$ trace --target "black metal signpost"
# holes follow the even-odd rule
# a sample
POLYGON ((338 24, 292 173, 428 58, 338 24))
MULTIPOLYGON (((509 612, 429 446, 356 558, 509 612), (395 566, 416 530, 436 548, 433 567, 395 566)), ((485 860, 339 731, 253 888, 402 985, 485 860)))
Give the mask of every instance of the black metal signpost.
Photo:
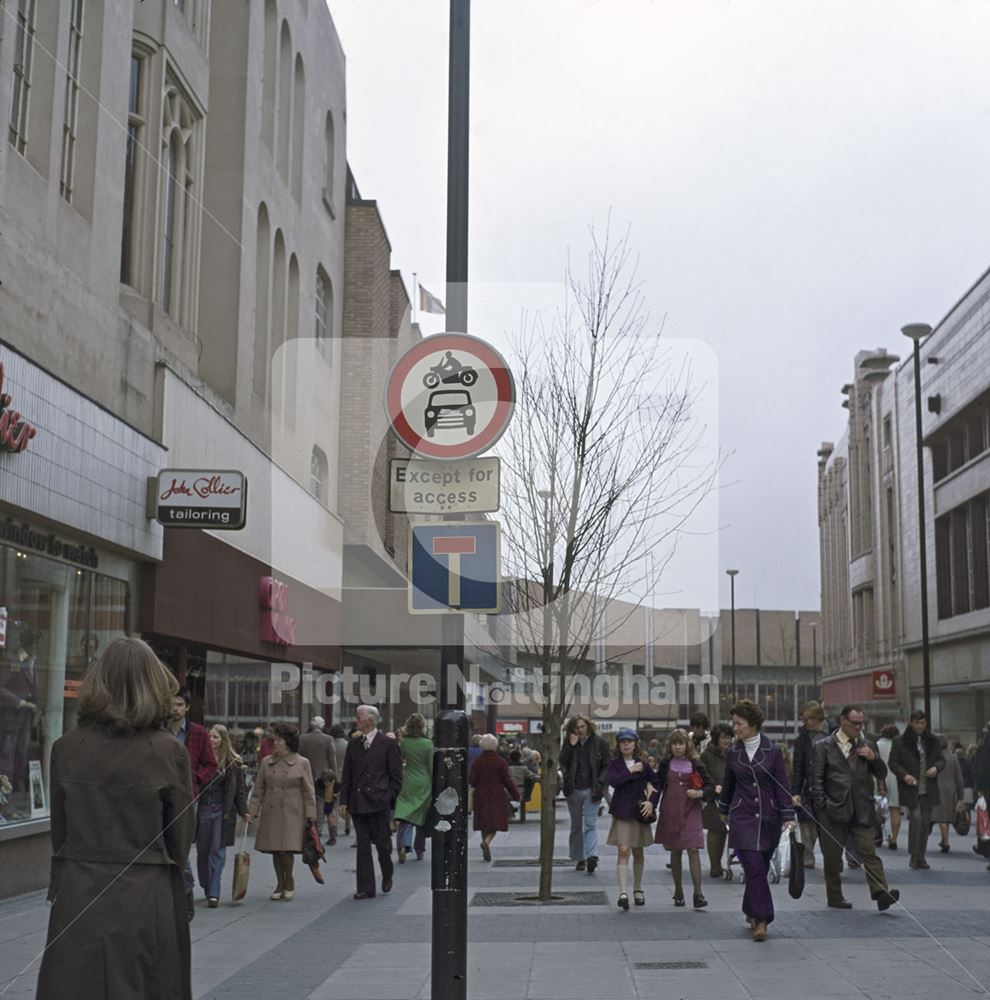
MULTIPOLYGON (((434 794, 437 818, 432 840, 432 1000, 467 1000, 467 767, 468 721, 464 709, 463 686, 455 682, 457 670, 464 676, 464 623, 463 614, 445 614, 442 619, 442 641, 440 671, 440 710, 435 722, 434 794)), ((466 333, 468 329, 468 212, 470 17, 470 0, 451 0, 449 50, 447 261, 447 330, 466 333)))

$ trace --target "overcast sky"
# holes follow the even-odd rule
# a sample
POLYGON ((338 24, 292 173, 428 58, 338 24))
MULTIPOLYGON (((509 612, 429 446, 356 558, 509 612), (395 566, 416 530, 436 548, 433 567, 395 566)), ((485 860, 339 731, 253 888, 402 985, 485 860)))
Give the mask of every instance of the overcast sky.
MULTIPOLYGON (((904 358, 910 345, 898 329, 911 320, 936 323, 988 266, 990 150, 990 5, 981 0, 811 3, 800 0, 475 0, 472 11, 471 280, 479 286, 471 307, 471 332, 500 344, 527 296, 551 298, 567 255, 585 252, 589 224, 630 227, 649 306, 670 337, 707 344, 717 370, 703 376, 718 398, 705 403, 728 457, 717 508, 699 527, 719 526, 717 545, 678 562, 662 583, 663 604, 712 608, 729 600, 724 568, 737 568, 736 606, 819 607, 816 452, 822 440, 839 440, 845 423, 839 387, 851 379, 855 352, 883 346, 904 358)), ((393 246, 393 265, 444 297, 448 5, 442 0, 328 0, 348 61, 347 153, 363 197, 377 199, 393 246)), ((424 332, 442 331, 442 317, 425 317, 424 332)))

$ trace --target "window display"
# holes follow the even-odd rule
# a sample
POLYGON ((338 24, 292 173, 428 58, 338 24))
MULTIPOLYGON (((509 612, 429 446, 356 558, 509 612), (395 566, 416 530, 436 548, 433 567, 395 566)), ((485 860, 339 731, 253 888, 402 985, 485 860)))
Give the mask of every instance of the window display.
POLYGON ((0 825, 48 816, 48 768, 51 743, 75 723, 79 687, 87 667, 110 640, 126 633, 128 583, 8 545, 0 545, 0 825))

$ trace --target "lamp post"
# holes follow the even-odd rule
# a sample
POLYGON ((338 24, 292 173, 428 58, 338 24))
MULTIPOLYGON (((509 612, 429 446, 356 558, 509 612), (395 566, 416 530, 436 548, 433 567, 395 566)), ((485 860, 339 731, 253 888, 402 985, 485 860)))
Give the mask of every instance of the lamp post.
POLYGON ((730 578, 730 610, 731 648, 731 669, 732 691, 733 705, 737 700, 736 648, 735 631, 735 612, 734 583, 735 577, 739 571, 735 569, 730 569, 725 571, 730 578))
POLYGON ((902 327, 902 333, 913 341, 917 483, 919 528, 920 582, 922 633, 923 685, 924 710, 930 726, 932 725, 928 607, 927 576, 927 539, 923 464, 921 376, 921 361, 920 344, 933 332, 929 324, 915 323, 902 327))
POLYGON ((814 698, 817 702, 821 700, 819 695, 818 684, 817 649, 817 622, 811 622, 810 625, 812 635, 813 653, 812 659, 813 677, 813 686, 814 698))

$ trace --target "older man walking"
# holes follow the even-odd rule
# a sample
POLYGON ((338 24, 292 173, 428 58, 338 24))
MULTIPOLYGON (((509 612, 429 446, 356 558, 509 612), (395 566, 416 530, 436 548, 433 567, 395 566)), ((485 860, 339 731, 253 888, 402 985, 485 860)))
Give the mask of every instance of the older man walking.
MULTIPOLYGON (((319 716, 314 716, 310 723, 310 731, 300 737, 300 748, 299 753, 309 761, 315 788, 317 803, 317 828, 319 833, 325 814, 329 828, 329 814, 327 808, 327 790, 332 798, 338 773, 334 738, 324 732, 325 720, 319 716)), ((329 844, 336 839, 332 829, 329 844)))
POLYGON ((853 905, 843 897, 840 872, 843 848, 848 838, 852 839, 861 858, 871 896, 880 911, 888 910, 899 898, 898 890, 889 890, 883 865, 876 854, 875 843, 876 814, 873 796, 874 780, 883 780, 887 772, 876 745, 863 736, 865 717, 861 706, 847 705, 841 711, 836 732, 814 744, 810 778, 811 793, 816 816, 821 826, 820 842, 823 856, 827 903, 832 908, 849 909, 853 905))
POLYGON ((378 731, 379 712, 374 706, 362 705, 356 709, 355 721, 358 732, 347 747, 341 780, 340 799, 342 814, 351 816, 357 840, 357 889, 353 898, 358 901, 376 896, 376 888, 371 848, 373 843, 377 851, 382 878, 381 888, 383 893, 391 892, 394 871, 391 856, 391 839, 389 825, 389 812, 400 791, 402 782, 402 765, 397 742, 378 731))

